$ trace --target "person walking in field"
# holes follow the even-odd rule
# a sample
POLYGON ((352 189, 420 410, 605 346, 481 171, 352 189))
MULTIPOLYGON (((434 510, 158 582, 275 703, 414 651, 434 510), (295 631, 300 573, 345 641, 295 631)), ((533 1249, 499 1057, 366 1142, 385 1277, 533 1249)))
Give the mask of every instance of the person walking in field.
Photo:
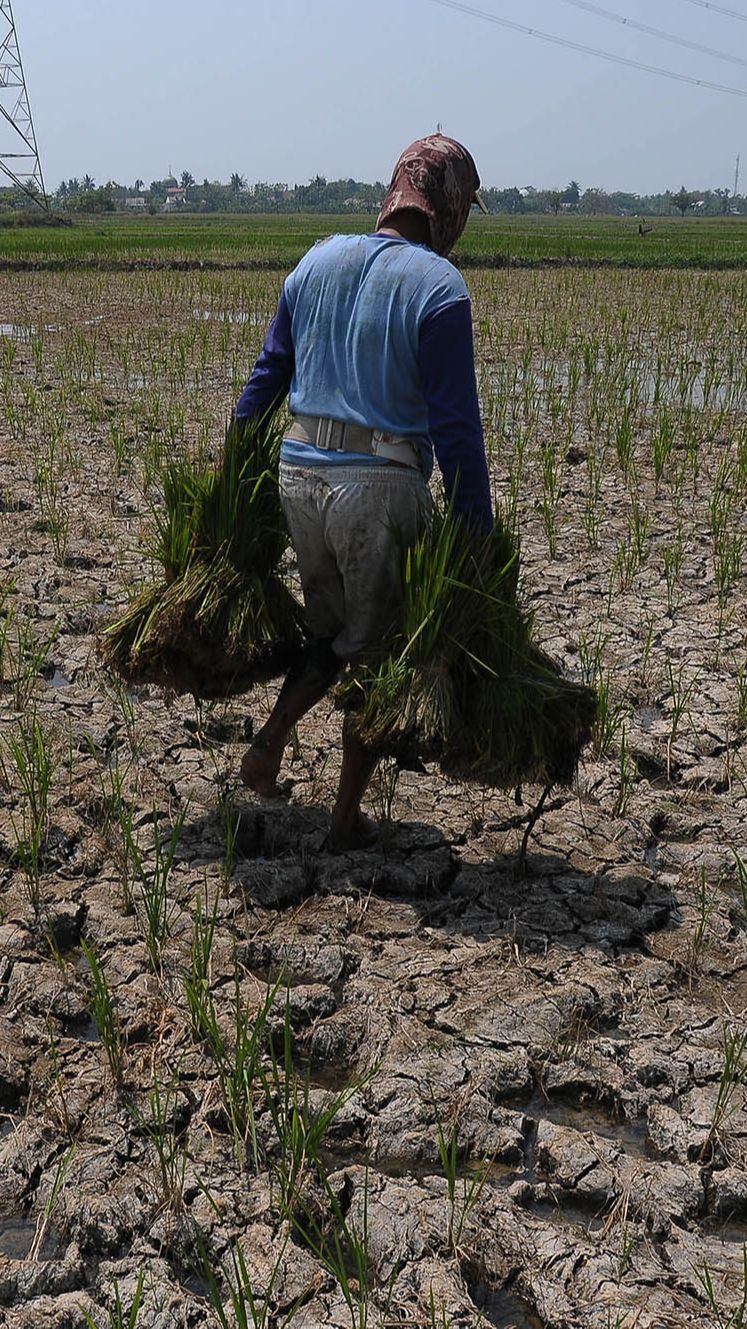
MULTIPOLYGON (((260 355, 234 412, 238 422, 265 416, 279 407, 288 393, 292 421, 282 444, 279 478, 281 502, 298 562, 310 640, 302 662, 287 676, 274 709, 242 759, 241 778, 257 795, 273 797, 284 750, 294 725, 321 699, 346 664, 373 657, 397 622, 402 546, 416 541, 430 518, 429 480, 435 455, 453 509, 482 532, 492 527, 493 513, 476 385, 470 300, 464 280, 446 257, 464 229, 480 183, 473 158, 461 144, 439 133, 414 142, 398 160, 373 235, 337 235, 316 244, 287 278, 260 355)), ((359 808, 376 763, 345 717, 342 767, 328 844, 333 849, 353 848, 371 838, 373 829, 359 808)))

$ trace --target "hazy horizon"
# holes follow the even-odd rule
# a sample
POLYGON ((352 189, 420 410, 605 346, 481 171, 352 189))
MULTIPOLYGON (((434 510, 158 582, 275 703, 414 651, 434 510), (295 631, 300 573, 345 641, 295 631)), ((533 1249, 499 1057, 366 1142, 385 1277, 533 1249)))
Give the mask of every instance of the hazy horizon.
MULTIPOLYGON (((313 10, 296 0, 281 0, 258 11, 235 0, 215 0, 208 8, 194 0, 132 1, 126 8, 109 0, 71 0, 42 15, 40 4, 15 0, 14 8, 47 187, 54 190, 61 179, 90 173, 98 182, 161 179, 169 170, 225 181, 234 170, 253 181, 304 183, 318 173, 330 179, 386 180, 402 146, 438 125, 471 147, 485 186, 563 187, 573 177, 583 186, 647 193, 668 189, 732 187, 736 153, 742 151, 747 173, 746 107, 743 99, 675 82, 556 47, 424 0, 384 0, 365 10, 331 0, 316 0, 313 10)), ((728 53, 745 67, 686 50, 572 8, 558 0, 477 0, 479 9, 626 57, 733 87, 747 88, 747 25, 679 0, 608 0, 604 8, 728 53)))

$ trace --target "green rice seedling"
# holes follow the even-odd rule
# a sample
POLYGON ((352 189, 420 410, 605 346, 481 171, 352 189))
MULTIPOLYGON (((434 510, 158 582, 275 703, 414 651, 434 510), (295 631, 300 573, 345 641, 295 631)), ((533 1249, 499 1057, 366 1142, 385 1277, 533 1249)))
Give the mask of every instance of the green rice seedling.
POLYGON ((725 1025, 722 1034, 723 1064, 712 1118, 707 1135, 700 1152, 700 1160, 704 1159, 712 1150, 716 1141, 722 1145, 730 1121, 742 1104, 747 1077, 747 1029, 737 1025, 725 1025))
POLYGON ((138 731, 137 717, 132 693, 123 679, 114 674, 110 677, 107 691, 119 714, 126 736, 130 753, 133 760, 137 759, 140 752, 140 741, 138 731))
POLYGON ((747 917, 747 864, 738 852, 733 847, 731 851, 734 858, 737 872, 737 878, 742 898, 744 912, 747 917))
POLYGON ((132 1102, 128 1105, 138 1130, 147 1138, 155 1153, 158 1166, 158 1194, 159 1206, 173 1211, 181 1208, 183 1201, 184 1182, 188 1163, 188 1134, 181 1122, 179 1107, 179 1086, 178 1077, 172 1078, 165 1086, 159 1081, 158 1074, 154 1073, 148 1097, 147 1112, 141 1112, 132 1102))
POLYGON ((675 439, 675 430, 674 421, 670 410, 666 407, 662 407, 658 414, 652 436, 653 467, 657 490, 660 485, 671 457, 675 439))
POLYGON ((116 826, 118 833, 114 843, 113 857, 118 870, 122 896, 122 907, 125 914, 130 915, 136 912, 134 892, 136 865, 134 852, 136 845, 135 829, 134 825, 136 810, 133 804, 123 798, 118 804, 116 826))
POLYGON ((321 1106, 314 1106, 311 1101, 308 1075, 302 1078, 296 1072, 293 1056, 293 1033, 290 1005, 290 992, 286 991, 282 1038, 282 1051, 278 1055, 274 1037, 270 1039, 270 1064, 268 1070, 260 1063, 258 1074, 272 1122, 277 1146, 270 1155, 269 1161, 273 1176, 279 1187, 281 1215, 291 1217, 309 1174, 323 1175, 319 1157, 322 1144, 331 1124, 344 1106, 360 1088, 362 1082, 358 1081, 346 1087, 321 1106))
POLYGON ((211 970, 211 958, 218 913, 219 898, 216 894, 211 912, 207 914, 199 896, 195 897, 195 909, 192 940, 190 954, 190 972, 183 982, 194 1037, 204 1037, 206 1030, 212 1028, 210 1004, 211 970))
POLYGON ((627 537, 622 537, 618 541, 615 549, 615 553, 610 570, 608 589, 607 616, 611 617, 613 597, 613 587, 616 583, 618 591, 622 592, 630 588, 636 569, 636 565, 634 553, 627 537))
POLYGON ((505 528, 498 523, 488 536, 478 536, 448 511, 436 514, 430 531, 403 554, 403 627, 381 662, 356 667, 337 689, 338 702, 353 715, 360 737, 379 757, 394 756, 403 766, 423 760, 438 760, 446 775, 511 789, 524 782, 561 783, 572 780, 581 749, 592 732, 597 702, 591 689, 565 679, 552 661, 531 641, 531 623, 517 601, 518 554, 505 528))
POLYGON ((543 445, 541 454, 542 464, 541 472, 542 478, 542 491, 541 504, 545 533, 550 557, 554 559, 557 554, 557 512, 560 493, 559 471, 557 451, 550 440, 543 445))
MULTIPOLYGON (((444 1302, 437 1307, 432 1284, 429 1289, 427 1329, 453 1329, 454 1322, 448 1314, 444 1302)), ((482 1310, 474 1322, 475 1329, 479 1329, 485 1321, 482 1310)))
MULTIPOLYGON (((367 1168, 364 1177, 362 1200, 359 1214, 353 1218, 344 1213, 339 1199, 325 1179, 324 1186, 329 1214, 325 1223, 308 1209, 294 1219, 294 1226, 300 1238, 337 1282, 350 1314, 352 1329, 367 1329, 371 1312, 374 1308, 373 1287, 375 1273, 370 1248, 368 1209, 369 1205, 369 1176, 367 1168)), ((396 1260, 377 1300, 376 1310, 382 1322, 388 1323, 394 1285, 401 1266, 396 1260)))
POLYGON ((682 720, 690 714, 689 708, 691 700, 699 679, 699 671, 686 683, 684 678, 685 662, 681 662, 677 671, 669 657, 666 662, 666 671, 669 684, 671 701, 671 723, 670 732, 667 744, 667 779, 671 780, 671 765, 672 749, 678 735, 682 720))
POLYGON ((99 804, 97 810, 97 819, 104 834, 108 836, 112 829, 118 825, 127 801, 125 793, 125 785, 130 769, 129 764, 124 770, 120 764, 118 747, 114 747, 104 760, 100 759, 98 748, 90 734, 86 734, 84 742, 95 764, 99 788, 99 804))
POLYGON ((2 653, 0 664, 0 681, 9 686, 14 710, 20 713, 27 711, 36 686, 58 632, 56 627, 49 635, 37 637, 31 619, 14 605, 9 605, 0 632, 0 646, 2 653))
POLYGON ((266 1160, 257 1133, 257 1102, 261 1089, 261 1060, 268 1036, 268 1021, 280 984, 268 987, 258 1011, 250 1018, 242 1004, 238 975, 235 981, 233 1044, 228 1045, 221 1030, 211 992, 195 986, 191 978, 186 981, 185 988, 191 1018, 215 1063, 224 1110, 232 1132, 237 1161, 242 1169, 249 1160, 255 1169, 266 1160))
POLYGON ((129 469, 130 461, 130 440, 126 429, 120 422, 112 420, 109 426, 109 437, 113 452, 115 475, 119 478, 129 469))
POLYGON ((647 546, 650 530, 650 517, 643 508, 637 495, 633 495, 628 520, 628 542, 635 555, 635 569, 638 570, 646 560, 648 551, 647 546))
POLYGON ((616 426, 615 446, 619 463, 623 474, 627 476, 631 469, 633 458, 633 420, 631 407, 626 405, 623 409, 616 426))
POLYGON ((638 764, 636 758, 630 754, 628 747, 627 732, 627 727, 624 723, 621 728, 619 759, 619 787, 614 806, 614 816, 623 817, 626 813, 638 776, 638 764))
POLYGON ((701 1270, 694 1271, 705 1294, 709 1310, 713 1316, 716 1329, 744 1329, 747 1324, 747 1245, 743 1245, 742 1254, 741 1287, 737 1289, 738 1302, 729 1309, 722 1306, 722 1298, 715 1284, 712 1270, 706 1261, 701 1270))
POLYGON ((369 795, 373 812, 378 822, 391 823, 395 798, 401 772, 396 761, 391 760, 382 762, 376 770, 371 786, 369 795))
MULTIPOLYGON (((56 1032, 53 1019, 49 1016, 46 1021, 49 1044, 50 1072, 50 1081, 53 1088, 56 1104, 57 1118, 72 1144, 78 1123, 71 1117, 56 1032)), ((50 1109, 51 1105, 48 1099, 45 1108, 50 1109)))
POLYGON ((715 892, 710 889, 705 869, 701 868, 698 874, 696 899, 697 907, 697 914, 692 936, 688 946, 688 972, 691 979, 699 971, 702 959, 710 942, 711 922, 717 903, 715 892))
POLYGON ((737 1025, 724 1025, 722 1033, 723 1065, 710 1126, 700 1154, 700 1159, 705 1158, 716 1142, 723 1143, 723 1136, 731 1119, 742 1103, 744 1091, 747 1081, 747 1030, 737 1025))
POLYGON ((139 888, 139 896, 134 903, 153 969, 157 973, 161 971, 163 946, 170 934, 171 924, 178 905, 169 896, 170 878, 188 810, 185 804, 175 819, 168 836, 162 836, 157 810, 153 808, 154 841, 152 862, 149 866, 134 835, 129 819, 124 825, 129 859, 133 866, 135 880, 139 888))
POLYGON ((0 684, 5 684, 8 680, 12 643, 12 632, 15 616, 15 605, 9 598, 16 590, 15 583, 11 583, 0 590, 0 684))
POLYGON ((655 639, 655 618, 651 616, 645 620, 641 619, 640 628, 640 635, 642 643, 640 674, 641 683, 646 692, 650 689, 652 682, 652 673, 651 669, 652 651, 655 639))
POLYGON ((221 867, 221 874, 225 885, 231 880, 235 864, 237 842, 241 824, 241 812, 237 809, 235 801, 235 791, 231 785, 223 785, 219 802, 219 814, 224 836, 224 852, 221 867))
POLYGON ((667 590, 667 606, 668 612, 671 618, 679 605, 680 595, 680 579, 684 558, 684 544, 681 526, 677 532, 673 541, 664 548, 663 555, 664 574, 667 590))
POLYGON ((604 512, 604 507, 602 496, 603 456, 593 448, 589 448, 587 459, 587 493, 584 505, 583 520, 587 539, 590 549, 595 550, 599 545, 599 531, 604 512))
POLYGON ((37 460, 34 472, 34 482, 43 528, 51 538, 55 561, 60 565, 64 562, 69 537, 70 525, 67 497, 62 486, 63 466, 54 446, 50 444, 47 455, 37 460))
POLYGON ((76 1150, 76 1146, 73 1142, 59 1160, 44 1209, 37 1223, 33 1240, 27 1257, 29 1261, 34 1262, 38 1260, 48 1228, 52 1220, 65 1182, 66 1176, 76 1150))
MULTIPOLYGON (((288 1243, 287 1235, 282 1241, 265 1287, 261 1292, 253 1286, 242 1247, 238 1242, 230 1242, 229 1249, 231 1272, 224 1265, 223 1274, 227 1287, 229 1312, 224 1302, 224 1298, 203 1238, 199 1230, 195 1237, 200 1261, 200 1271, 206 1282, 210 1301, 221 1329, 286 1329, 300 1308, 304 1297, 299 1298, 281 1318, 273 1311, 273 1296, 280 1277, 288 1243)), ((219 1218, 220 1211, 213 1200, 208 1196, 219 1218)))
MULTIPOLYGON (((113 1283, 114 1307, 107 1310, 108 1322, 108 1329, 136 1329, 144 1295, 145 1275, 145 1270, 141 1269, 138 1278, 133 1299, 127 1310, 121 1298, 120 1287, 116 1279, 113 1283)), ((90 1313, 85 1311, 87 1329, 101 1329, 90 1313)))
POLYGON ((105 631, 102 649, 105 662, 131 682, 150 681, 203 698, 228 696, 285 671, 294 660, 301 645, 301 610, 277 571, 289 540, 278 497, 276 473, 281 439, 280 429, 253 425, 228 429, 221 466, 201 471, 189 459, 173 463, 163 472, 164 509, 156 515, 152 555, 163 571, 163 582, 140 590, 124 615, 105 631))
POLYGON ((449 1205, 448 1244, 451 1251, 456 1255, 460 1249, 463 1232, 470 1214, 479 1200, 489 1176, 494 1160, 489 1157, 483 1158, 470 1176, 461 1176, 462 1186, 458 1186, 460 1167, 460 1151, 458 1123, 455 1117, 447 1126, 442 1117, 434 1096, 432 1100, 436 1122, 436 1141, 441 1167, 447 1182, 447 1193, 449 1205))
POLYGON ((747 659, 740 667, 736 675, 737 697, 737 703, 736 726, 739 732, 747 728, 747 659))
POLYGON ((599 630, 593 636, 582 634, 579 640, 579 657, 582 681, 596 694, 597 702, 595 722, 591 740, 593 753, 598 757, 604 757, 610 752, 621 729, 627 708, 624 700, 616 697, 612 669, 605 665, 604 652, 609 638, 599 630))
POLYGON ((114 1085, 118 1087, 122 1083, 124 1063, 124 1044, 116 1004, 103 967, 93 946, 82 940, 81 944, 90 975, 90 984, 88 1004, 91 1016, 95 1024, 104 1049, 114 1085))
POLYGON ((40 914, 42 906, 41 880, 43 869, 43 859, 49 828, 49 799, 55 768, 47 737, 37 717, 34 713, 30 718, 21 720, 16 734, 11 734, 6 741, 12 769, 22 791, 23 807, 21 827, 15 826, 17 855, 25 875, 29 901, 36 916, 40 914))

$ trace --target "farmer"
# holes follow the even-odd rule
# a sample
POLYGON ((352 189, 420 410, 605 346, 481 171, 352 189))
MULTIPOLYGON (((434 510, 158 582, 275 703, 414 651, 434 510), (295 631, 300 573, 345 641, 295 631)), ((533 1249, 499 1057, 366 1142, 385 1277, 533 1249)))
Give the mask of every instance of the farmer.
MULTIPOLYGON (((475 376, 470 299, 463 278, 446 258, 465 227, 480 181, 471 155, 459 143, 438 133, 413 143, 399 158, 373 235, 336 235, 316 244, 287 278, 259 359, 235 409, 237 421, 249 420, 276 410, 289 392, 292 421, 282 444, 279 478, 282 506, 297 557, 311 642, 300 665, 288 675, 270 717, 244 755, 241 780, 260 796, 274 796, 283 753, 293 727, 322 697, 346 664, 374 654, 398 619, 401 546, 414 542, 430 519, 429 479, 435 454, 453 508, 481 530, 491 529, 493 516, 475 376)), ((372 838, 373 826, 361 815, 360 803, 377 762, 345 717, 342 768, 328 844, 331 848, 350 849, 372 838)))

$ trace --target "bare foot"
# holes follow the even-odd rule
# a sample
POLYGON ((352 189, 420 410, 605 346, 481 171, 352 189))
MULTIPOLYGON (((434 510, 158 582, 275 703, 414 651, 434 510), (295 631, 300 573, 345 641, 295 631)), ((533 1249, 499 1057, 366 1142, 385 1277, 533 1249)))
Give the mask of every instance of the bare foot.
POLYGON ((255 741, 244 755, 240 769, 240 777, 243 783, 260 796, 270 798, 278 797, 280 792, 277 785, 277 778, 282 758, 282 749, 279 755, 260 741, 255 741))
POLYGON ((376 844, 380 834, 378 824, 359 811, 352 819, 336 821, 333 816, 332 825, 324 847, 331 852, 343 852, 361 849, 370 848, 376 844))

